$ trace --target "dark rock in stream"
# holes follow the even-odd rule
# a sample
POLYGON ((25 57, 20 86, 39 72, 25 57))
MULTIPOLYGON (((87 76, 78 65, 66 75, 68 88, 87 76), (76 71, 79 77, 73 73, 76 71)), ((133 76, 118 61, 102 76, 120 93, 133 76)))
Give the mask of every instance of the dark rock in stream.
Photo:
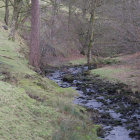
POLYGON ((63 77, 63 81, 71 83, 75 80, 74 79, 72 75, 66 75, 63 77))
POLYGON ((134 131, 136 132, 132 131, 130 134, 129 132, 129 136, 133 137, 132 138, 136 137, 134 138, 139 139, 140 137, 140 130, 134 131))
POLYGON ((85 71, 81 74, 85 76, 90 75, 90 71, 85 71))
POLYGON ((103 128, 101 127, 100 126, 97 130, 97 136, 103 138, 105 137, 105 132, 103 128))
POLYGON ((109 113, 105 113, 101 115, 101 118, 106 119, 111 119, 111 117, 109 113))

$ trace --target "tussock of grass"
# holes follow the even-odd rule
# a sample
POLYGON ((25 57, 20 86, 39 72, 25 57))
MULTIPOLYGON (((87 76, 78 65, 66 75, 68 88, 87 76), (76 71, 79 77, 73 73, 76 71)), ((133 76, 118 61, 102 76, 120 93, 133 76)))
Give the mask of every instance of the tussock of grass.
POLYGON ((17 36, 18 41, 14 42, 8 40, 8 32, 3 29, 0 23, 0 107, 0 139, 9 140, 13 139, 20 140, 74 140, 97 140, 96 131, 96 126, 90 123, 89 119, 86 114, 83 108, 72 104, 73 96, 76 94, 74 90, 70 88, 66 89, 63 89, 59 87, 53 82, 46 78, 43 78, 29 68, 28 62, 24 57, 23 52, 21 55, 21 48, 27 52, 26 47, 20 38, 17 36))
POLYGON ((120 62, 118 59, 114 58, 98 58, 98 63, 106 65, 116 64, 120 62))

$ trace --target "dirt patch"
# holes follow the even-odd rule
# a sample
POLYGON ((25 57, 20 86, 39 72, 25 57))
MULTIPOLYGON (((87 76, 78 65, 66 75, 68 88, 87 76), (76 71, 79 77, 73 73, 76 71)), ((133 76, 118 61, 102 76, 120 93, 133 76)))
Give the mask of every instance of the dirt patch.
POLYGON ((46 97, 42 98, 40 96, 32 94, 33 93, 27 92, 26 92, 29 97, 35 100, 40 102, 44 102, 46 98, 44 98, 46 97))

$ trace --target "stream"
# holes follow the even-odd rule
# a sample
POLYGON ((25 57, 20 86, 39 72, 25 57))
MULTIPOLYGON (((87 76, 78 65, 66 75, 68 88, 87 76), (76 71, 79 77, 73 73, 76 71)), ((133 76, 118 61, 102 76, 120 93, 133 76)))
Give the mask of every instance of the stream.
POLYGON ((109 83, 105 83, 97 77, 91 78, 87 71, 87 67, 85 66, 77 66, 79 67, 63 68, 52 72, 47 74, 47 77, 52 80, 56 82, 60 87, 64 88, 71 87, 77 90, 79 95, 74 98, 73 103, 84 107, 89 111, 92 113, 92 118, 91 118, 94 124, 100 124, 102 127, 101 133, 100 131, 99 136, 102 140, 140 140, 140 105, 136 103, 131 103, 126 97, 118 95, 116 95, 116 91, 120 88, 121 88, 121 85, 117 85, 109 83))

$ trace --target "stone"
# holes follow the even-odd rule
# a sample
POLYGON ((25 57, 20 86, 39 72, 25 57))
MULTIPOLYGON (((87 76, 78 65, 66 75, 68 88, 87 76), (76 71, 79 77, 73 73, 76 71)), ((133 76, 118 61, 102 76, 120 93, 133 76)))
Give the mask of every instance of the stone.
POLYGON ((8 30, 8 26, 6 25, 1 26, 6 30, 8 30))
POLYGON ((66 75, 63 77, 63 81, 71 83, 74 81, 74 77, 73 79, 72 75, 66 75))

